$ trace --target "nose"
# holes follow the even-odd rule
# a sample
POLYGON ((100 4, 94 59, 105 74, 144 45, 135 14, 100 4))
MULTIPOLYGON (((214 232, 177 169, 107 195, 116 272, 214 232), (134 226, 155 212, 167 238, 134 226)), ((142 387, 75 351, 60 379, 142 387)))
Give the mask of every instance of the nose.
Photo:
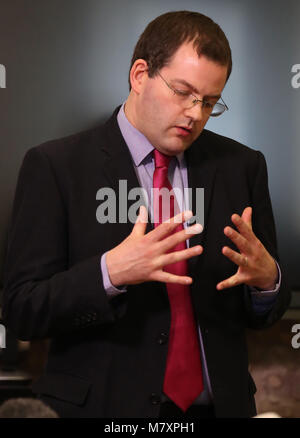
POLYGON ((185 116, 190 118, 194 121, 202 121, 205 117, 205 113, 202 105, 202 101, 197 102, 197 103, 190 107, 185 109, 185 116))

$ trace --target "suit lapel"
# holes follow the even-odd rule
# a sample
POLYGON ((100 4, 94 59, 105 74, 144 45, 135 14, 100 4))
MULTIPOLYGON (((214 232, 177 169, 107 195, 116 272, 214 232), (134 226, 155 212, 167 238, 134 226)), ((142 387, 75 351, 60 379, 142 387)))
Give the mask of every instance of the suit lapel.
MULTIPOLYGON (((197 234, 190 238, 190 247, 203 244, 205 237, 208 224, 208 213, 210 210, 210 205, 214 189, 216 170, 217 168, 215 162, 208 152, 204 133, 203 133, 197 142, 192 145, 186 152, 185 154, 188 172, 188 185, 192 190, 192 201, 190 198, 190 207, 194 214, 194 216, 199 209, 204 207, 204 228, 202 233, 197 234), (204 206, 196 205, 196 194, 195 192, 197 188, 204 188, 204 206)), ((192 272, 196 266, 197 262, 201 261, 201 255, 192 258, 188 260, 189 271, 192 272)))

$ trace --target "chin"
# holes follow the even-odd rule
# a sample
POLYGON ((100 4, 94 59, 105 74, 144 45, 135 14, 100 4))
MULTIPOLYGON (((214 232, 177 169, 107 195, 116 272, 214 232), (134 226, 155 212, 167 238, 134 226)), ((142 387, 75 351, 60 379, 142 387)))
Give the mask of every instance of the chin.
POLYGON ((182 142, 179 144, 173 145, 173 147, 169 147, 171 148, 169 150, 173 152, 173 154, 177 155, 178 154, 182 152, 183 152, 189 148, 192 143, 190 142, 182 142))
POLYGON ((183 152, 189 148, 192 143, 193 142, 185 140, 179 137, 176 137, 171 139, 172 140, 164 143, 165 144, 159 143, 157 143, 158 145, 157 149, 159 150, 166 155, 173 156, 173 155, 177 155, 183 152))
POLYGON ((171 155, 169 156, 177 155, 186 150, 188 148, 186 147, 170 147, 170 146, 168 147, 160 148, 161 152, 165 154, 166 155, 171 155))

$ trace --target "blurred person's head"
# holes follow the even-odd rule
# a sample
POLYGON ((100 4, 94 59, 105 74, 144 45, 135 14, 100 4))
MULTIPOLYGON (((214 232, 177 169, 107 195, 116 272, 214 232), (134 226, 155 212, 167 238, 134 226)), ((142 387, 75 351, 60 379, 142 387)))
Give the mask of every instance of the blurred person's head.
POLYGON ((32 398, 11 398, 2 403, 0 407, 0 418, 59 418, 58 414, 40 400, 32 398))

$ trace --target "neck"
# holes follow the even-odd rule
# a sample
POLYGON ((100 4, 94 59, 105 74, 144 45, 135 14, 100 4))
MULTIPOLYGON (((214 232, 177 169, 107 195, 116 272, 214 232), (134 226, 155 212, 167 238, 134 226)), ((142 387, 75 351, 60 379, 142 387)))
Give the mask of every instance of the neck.
POLYGON ((124 110, 126 116, 128 120, 135 128, 139 130, 138 126, 137 125, 136 120, 138 120, 136 107, 135 96, 134 96, 132 91, 131 91, 125 103, 124 110))

